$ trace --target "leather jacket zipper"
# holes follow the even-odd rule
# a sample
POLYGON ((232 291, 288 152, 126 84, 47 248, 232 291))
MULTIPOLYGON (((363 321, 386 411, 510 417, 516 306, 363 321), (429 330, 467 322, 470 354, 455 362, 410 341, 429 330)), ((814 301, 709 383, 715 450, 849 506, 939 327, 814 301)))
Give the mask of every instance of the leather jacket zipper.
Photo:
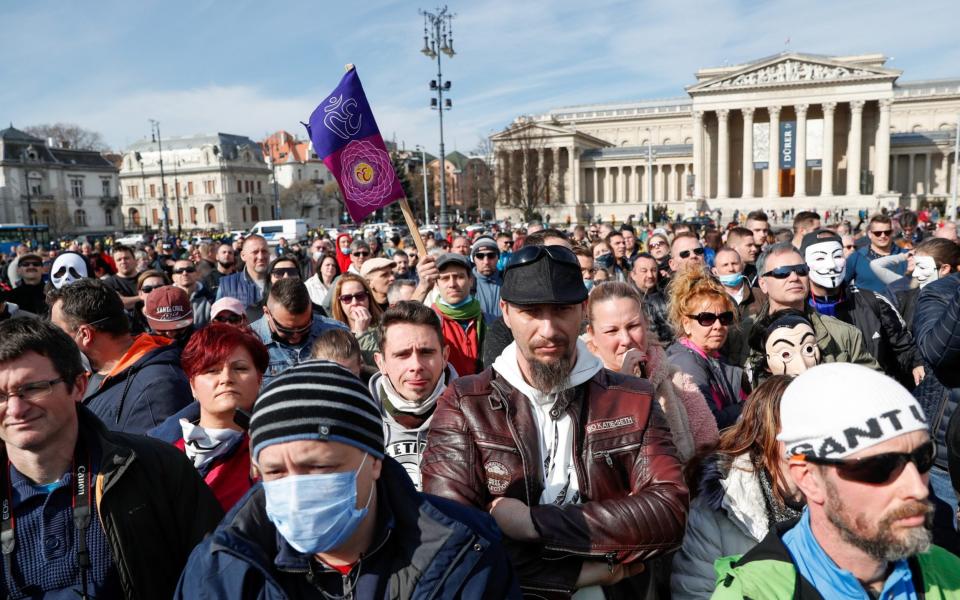
POLYGON ((515 447, 497 443, 484 441, 476 441, 477 447, 486 448, 508 452, 516 454, 519 454, 519 450, 515 447))
POLYGON ((512 419, 511 411, 503 396, 502 390, 492 382, 491 387, 497 395, 500 402, 504 409, 508 428, 516 444, 516 450, 520 457, 523 470, 524 484, 524 489, 527 506, 534 506, 531 502, 527 474, 527 461, 522 450, 518 433, 512 419))
POLYGON ((593 458, 598 459, 603 458, 609 467, 613 467, 613 461, 611 457, 612 454, 617 454, 630 451, 642 447, 643 443, 641 442, 613 449, 612 450, 596 451, 592 453, 593 458))

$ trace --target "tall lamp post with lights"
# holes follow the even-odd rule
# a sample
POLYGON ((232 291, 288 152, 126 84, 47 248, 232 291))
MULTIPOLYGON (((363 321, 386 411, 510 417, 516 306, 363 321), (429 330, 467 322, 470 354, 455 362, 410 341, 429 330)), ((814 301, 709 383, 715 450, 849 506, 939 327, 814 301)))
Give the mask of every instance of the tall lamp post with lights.
POLYGON ((454 56, 452 28, 452 20, 454 16, 445 6, 432 12, 420 10, 424 18, 424 46, 421 51, 429 59, 436 59, 437 65, 437 79, 430 82, 430 90, 436 92, 436 98, 431 98, 431 108, 438 111, 440 136, 439 148, 440 200, 439 218, 438 223, 441 235, 445 236, 449 223, 448 219, 445 177, 445 157, 443 133, 443 111, 452 109, 452 101, 448 98, 444 102, 443 93, 450 90, 451 82, 443 80, 442 75, 441 55, 446 54, 450 59, 454 56))
POLYGON ((152 141, 158 143, 160 173, 161 179, 161 196, 163 216, 163 221, 162 225, 164 240, 168 239, 170 235, 170 226, 165 184, 164 181, 164 170, 162 152, 162 142, 160 132, 160 125, 159 121, 153 119, 149 119, 151 126, 151 135, 152 141))
POLYGON ((425 156, 425 148, 417 144, 416 149, 421 153, 422 165, 423 186, 424 202, 424 213, 425 225, 429 225, 430 218, 429 207, 430 201, 428 191, 428 180, 425 156))

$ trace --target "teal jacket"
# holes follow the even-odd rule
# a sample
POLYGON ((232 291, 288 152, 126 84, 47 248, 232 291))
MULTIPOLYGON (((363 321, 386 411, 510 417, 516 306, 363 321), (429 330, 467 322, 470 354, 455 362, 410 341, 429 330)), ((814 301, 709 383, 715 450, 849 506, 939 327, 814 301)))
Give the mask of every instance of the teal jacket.
MULTIPOLYGON (((829 598, 828 590, 816 590, 806 579, 799 575, 788 551, 780 537, 796 523, 790 522, 782 525, 768 534, 759 544, 742 556, 722 557, 715 562, 717 586, 712 598, 716 600, 738 599, 767 600, 823 600, 829 598)), ((918 585, 917 596, 922 600, 960 599, 960 558, 937 546, 931 546, 930 550, 908 559, 913 580, 918 585)))

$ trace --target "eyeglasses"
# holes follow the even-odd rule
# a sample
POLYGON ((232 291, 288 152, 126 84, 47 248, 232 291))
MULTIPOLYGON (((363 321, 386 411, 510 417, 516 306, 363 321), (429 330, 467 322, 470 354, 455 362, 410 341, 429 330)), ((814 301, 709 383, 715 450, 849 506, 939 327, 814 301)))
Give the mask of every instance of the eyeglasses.
POLYGON ((369 295, 365 292, 359 292, 354 294, 343 294, 339 296, 339 299, 342 304, 351 304, 355 302, 365 302, 369 295))
POLYGON ((25 268, 39 268, 43 265, 41 264, 43 263, 30 261, 31 262, 20 262, 18 263, 20 267, 25 268))
POLYGON ((679 252, 678 254, 681 259, 687 259, 692 253, 698 256, 704 255, 704 247, 698 247, 691 250, 684 250, 679 252))
POLYGON ((298 268, 293 267, 287 268, 276 268, 271 272, 271 276, 278 279, 295 277, 299 279, 300 275, 298 268))
POLYGON ((813 464, 833 466, 837 469, 837 473, 842 479, 875 485, 884 484, 898 477, 908 462, 913 462, 920 474, 926 474, 934 465, 936 454, 936 448, 933 441, 929 441, 908 453, 886 453, 862 458, 850 459, 837 459, 821 458, 808 455, 799 455, 802 459, 813 464))
POLYGON ((563 246, 552 245, 550 246, 525 246, 515 253, 513 255, 504 270, 504 273, 515 267, 535 262, 548 255, 553 260, 574 265, 579 269, 579 262, 573 252, 569 249, 563 246))
POLYGON ((227 314, 220 313, 215 317, 213 319, 214 321, 222 323, 227 323, 233 325, 237 325, 243 322, 243 316, 231 313, 227 314))
POLYGON ((656 249, 667 246, 667 243, 663 241, 659 241, 657 242, 653 242, 649 243, 649 248, 654 249, 656 249))
POLYGON ((703 312, 686 316, 697 321, 702 327, 709 327, 713 326, 715 322, 719 320, 722 326, 727 326, 731 325, 734 319, 734 315, 732 311, 726 311, 718 314, 710 312, 703 312))
POLYGON ((366 251, 356 251, 358 252, 353 252, 352 255, 355 256, 362 258, 370 256, 370 252, 366 251))
POLYGON ((174 274, 195 273, 197 269, 193 266, 189 266, 187 267, 183 267, 178 269, 174 269, 173 272, 174 274))
POLYGON ((795 273, 799 276, 808 276, 810 268, 805 264, 795 264, 782 266, 772 269, 761 275, 764 277, 772 277, 776 279, 787 279, 791 273, 795 273))
POLYGON ((477 259, 484 260, 493 260, 499 257, 499 253, 487 252, 477 253, 473 256, 477 259))
POLYGON ((892 229, 887 229, 889 230, 885 230, 871 231, 870 233, 875 236, 878 237, 888 237, 892 235, 892 229))
POLYGON ((7 393, 0 392, 0 404, 7 402, 11 396, 19 396, 23 401, 32 402, 41 399, 49 395, 54 385, 63 382, 62 377, 49 380, 27 383, 16 388, 12 391, 7 393))
POLYGON ((145 285, 141 287, 141 292, 147 294, 148 294, 157 289, 165 286, 162 284, 160 285, 145 285))

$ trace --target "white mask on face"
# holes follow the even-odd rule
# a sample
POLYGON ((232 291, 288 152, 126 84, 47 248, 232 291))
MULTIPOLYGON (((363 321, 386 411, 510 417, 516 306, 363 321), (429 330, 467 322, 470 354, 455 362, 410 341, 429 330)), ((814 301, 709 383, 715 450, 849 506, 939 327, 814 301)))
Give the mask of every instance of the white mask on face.
POLYGON ((774 374, 782 374, 796 376, 819 364, 821 357, 814 330, 808 325, 804 323, 799 323, 792 326, 777 327, 774 331, 770 333, 765 345, 767 363, 769 371, 774 374))
POLYGON ((928 284, 939 279, 939 273, 934 258, 929 256, 915 255, 915 267, 912 276, 918 282, 920 289, 928 284))
POLYGON ((843 254, 842 244, 838 241, 831 240, 811 245, 806 249, 805 261, 810 269, 809 277, 815 284, 828 289, 835 289, 840 287, 844 278, 846 266, 846 259, 843 254))
POLYGON ((68 252, 57 257, 54 262, 51 268, 50 274, 53 285, 57 289, 81 279, 89 276, 86 262, 79 254, 68 252))

